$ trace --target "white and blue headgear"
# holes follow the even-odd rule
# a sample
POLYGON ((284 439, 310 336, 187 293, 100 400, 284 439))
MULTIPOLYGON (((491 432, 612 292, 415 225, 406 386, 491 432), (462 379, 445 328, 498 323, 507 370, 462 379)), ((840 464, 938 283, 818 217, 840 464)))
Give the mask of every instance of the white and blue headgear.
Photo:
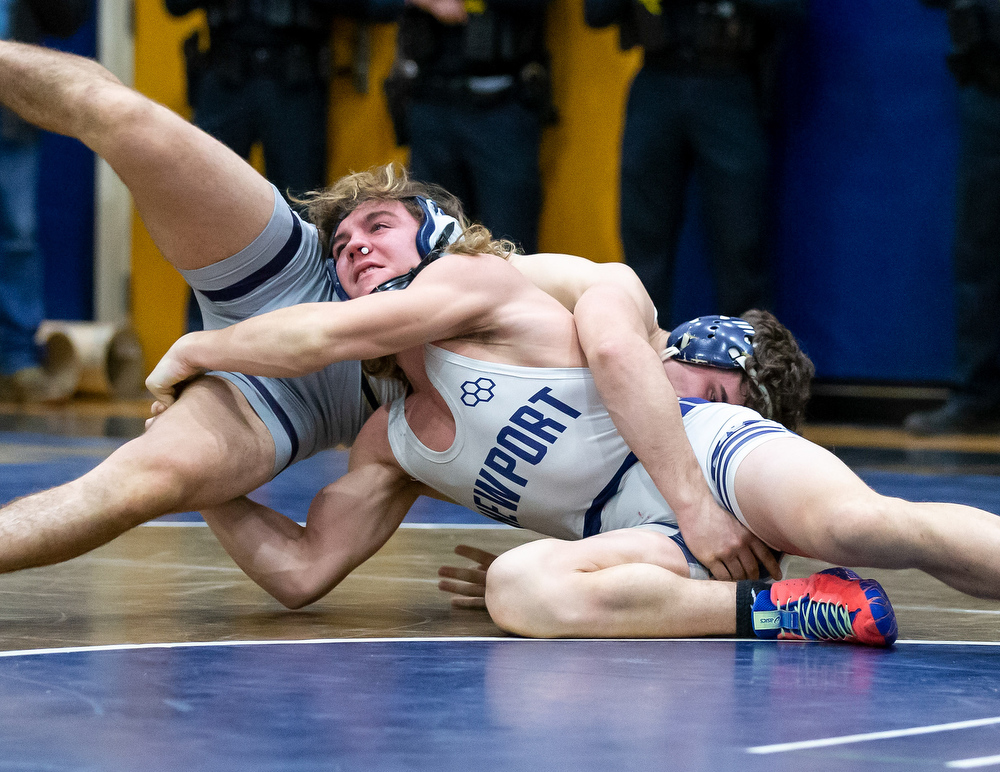
MULTIPOLYGON (((462 226, 456 217, 448 214, 435 202, 422 196, 415 196, 411 199, 418 204, 423 214, 423 220, 416 235, 416 249, 421 261, 418 265, 406 273, 383 282, 373 289, 372 293, 402 289, 408 286, 420 271, 443 254, 443 249, 458 240, 463 232, 462 226)), ((328 263, 328 269, 332 278, 336 294, 342 301, 351 299, 342 286, 336 270, 336 261, 331 257, 328 263)))
POLYGON ((768 390, 758 381, 756 369, 748 365, 747 360, 754 352, 752 340, 755 334, 753 326, 741 318, 724 316, 702 316, 680 325, 669 334, 666 349, 661 356, 662 360, 673 359, 692 364, 711 366, 729 370, 742 369, 764 397, 767 418, 773 414, 773 408, 768 390))

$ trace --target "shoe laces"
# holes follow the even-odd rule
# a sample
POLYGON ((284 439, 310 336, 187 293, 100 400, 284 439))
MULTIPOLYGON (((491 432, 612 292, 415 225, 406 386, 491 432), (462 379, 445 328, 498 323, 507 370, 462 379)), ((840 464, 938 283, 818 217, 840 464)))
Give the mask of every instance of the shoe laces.
POLYGON ((831 601, 817 601, 807 595, 790 601, 785 606, 777 602, 776 607, 781 615, 781 628, 811 639, 841 640, 853 637, 854 633, 851 613, 845 604, 831 601))

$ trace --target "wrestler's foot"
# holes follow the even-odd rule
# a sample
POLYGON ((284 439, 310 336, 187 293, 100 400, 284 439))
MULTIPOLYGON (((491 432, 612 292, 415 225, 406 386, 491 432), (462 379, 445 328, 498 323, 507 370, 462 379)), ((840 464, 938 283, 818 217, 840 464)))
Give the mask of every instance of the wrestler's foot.
POLYGON ((839 641, 876 646, 890 646, 897 639, 898 631, 892 606, 881 585, 873 579, 862 579, 854 572, 845 568, 831 568, 803 579, 790 579, 776 582, 766 591, 758 593, 753 606, 753 624, 755 632, 759 638, 839 641))

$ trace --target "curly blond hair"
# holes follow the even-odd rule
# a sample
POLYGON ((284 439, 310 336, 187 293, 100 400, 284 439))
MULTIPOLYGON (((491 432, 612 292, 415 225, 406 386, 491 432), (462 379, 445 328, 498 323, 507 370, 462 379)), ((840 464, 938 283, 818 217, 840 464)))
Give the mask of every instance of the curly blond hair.
MULTIPOLYGON (((333 238, 342 220, 363 204, 372 201, 399 201, 418 222, 423 223, 424 211, 414 199, 418 196, 434 201, 445 212, 458 220, 463 230, 458 240, 444 249, 445 253, 469 255, 490 254, 506 259, 515 252, 515 245, 507 240, 493 238, 489 230, 482 225, 469 223, 458 198, 439 186, 411 179, 405 169, 394 164, 388 164, 360 172, 355 172, 343 177, 327 188, 309 193, 295 202, 304 205, 307 216, 318 229, 323 249, 328 253, 333 238)), ((395 356, 388 356, 362 362, 365 372, 375 377, 396 379, 406 384, 407 380, 396 362, 395 356)))
POLYGON ((400 201, 418 222, 423 222, 423 210, 414 199, 419 196, 434 201, 445 212, 455 217, 463 229, 458 241, 446 248, 445 252, 465 255, 490 254, 506 258, 515 252, 515 246, 511 241, 493 239, 492 234, 482 225, 469 223, 465 216, 461 202, 453 195, 440 186, 411 179, 405 169, 393 163, 346 175, 327 188, 309 193, 295 202, 305 205, 308 217, 318 229, 324 249, 329 250, 330 244, 341 221, 364 203, 371 201, 400 201))

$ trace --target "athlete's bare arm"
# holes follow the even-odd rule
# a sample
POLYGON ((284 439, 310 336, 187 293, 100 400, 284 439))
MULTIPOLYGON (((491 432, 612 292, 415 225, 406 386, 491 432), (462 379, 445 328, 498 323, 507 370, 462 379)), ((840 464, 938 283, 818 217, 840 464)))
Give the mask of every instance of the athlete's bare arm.
POLYGON ((374 554, 396 530, 418 495, 424 492, 424 486, 413 481, 395 462, 387 437, 388 410, 383 407, 370 418, 353 446, 348 473, 321 491, 312 501, 304 527, 268 508, 244 498, 205 513, 205 519, 225 549, 245 573, 266 591, 289 608, 300 608, 326 595, 354 569, 374 554))
MULTIPOLYGON (((217 331, 194 333, 177 341, 146 381, 161 407, 171 403, 174 385, 210 368, 270 376, 293 376, 316 370, 335 361, 371 358, 391 354, 428 342, 465 337, 481 339, 503 329, 507 341, 515 344, 522 364, 538 331, 529 325, 503 325, 496 314, 500 308, 516 319, 517 282, 510 282, 508 267, 495 257, 453 255, 430 266, 406 291, 362 297, 345 304, 309 304, 284 309, 217 331)), ((770 550, 716 504, 685 436, 674 392, 649 342, 656 332, 651 302, 631 270, 621 266, 611 281, 591 285, 604 273, 598 265, 570 256, 545 256, 515 262, 515 268, 533 267, 525 274, 552 292, 557 271, 574 278, 560 300, 569 304, 576 297, 577 325, 601 395, 623 436, 651 472, 655 482, 678 516, 679 524, 695 545, 692 551, 718 579, 757 578, 759 558, 776 579, 781 573, 770 550)), ((577 341, 554 336, 545 350, 549 354, 575 348, 577 341)), ((537 365, 567 365, 539 356, 537 365)))
POLYGON ((173 112, 120 83, 109 71, 90 59, 34 46, 4 41, 0 43, 0 102, 32 123, 50 131, 77 138, 107 161, 129 189, 142 219, 163 255, 178 268, 199 268, 241 251, 263 230, 272 213, 274 201, 271 185, 236 154, 173 112))
POLYGON ((651 335, 655 328, 655 309, 652 302, 634 271, 623 263, 599 263, 577 256, 559 253, 539 253, 530 255, 512 254, 508 261, 536 286, 557 300, 570 312, 574 311, 579 300, 587 290, 593 287, 611 285, 618 286, 628 291, 642 309, 643 318, 648 324, 651 335))
POLYGON ((552 366, 573 366, 583 364, 571 318, 556 303, 528 283, 502 259, 489 255, 447 255, 424 270, 405 291, 381 293, 358 298, 348 303, 313 303, 285 308, 249 319, 221 330, 191 333, 176 341, 145 382, 161 405, 171 403, 174 385, 210 368, 266 376, 298 376, 338 361, 366 359, 395 354, 429 342, 469 340, 476 346, 476 355, 491 361, 552 366))
POLYGON ((647 327, 642 308, 625 289, 611 285, 594 287, 584 293, 577 305, 575 317, 581 343, 603 401, 623 438, 640 460, 677 517, 677 521, 688 547, 718 580, 758 579, 760 562, 775 579, 781 576, 779 565, 771 549, 714 500, 686 436, 675 391, 665 373, 658 355, 647 343, 647 327))
POLYGON ((571 255, 541 254, 513 257, 511 263, 527 277, 574 313, 579 338, 600 395, 621 435, 646 468, 660 492, 677 515, 678 524, 690 549, 718 580, 759 577, 758 560, 773 577, 780 578, 780 567, 771 550, 715 501, 687 439, 677 402, 678 396, 665 373, 654 346, 666 344, 657 324, 654 305, 633 270, 621 263, 597 263, 571 255))

